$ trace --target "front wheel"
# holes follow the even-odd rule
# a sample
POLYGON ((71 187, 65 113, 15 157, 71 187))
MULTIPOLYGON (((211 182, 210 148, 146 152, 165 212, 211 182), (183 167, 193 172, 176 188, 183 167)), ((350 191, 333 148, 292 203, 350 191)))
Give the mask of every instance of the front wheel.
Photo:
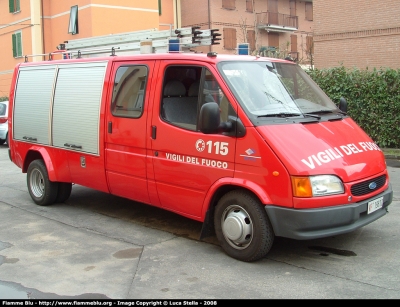
POLYGON ((273 230, 267 215, 263 206, 256 196, 246 191, 236 190, 226 194, 221 198, 216 207, 214 217, 214 224, 217 238, 224 251, 230 256, 241 261, 250 262, 259 260, 265 257, 271 248, 275 237, 273 230))
POLYGON ((27 185, 30 195, 34 202, 38 205, 45 206, 53 204, 57 196, 58 192, 58 183, 50 181, 48 175, 47 169, 43 161, 39 159, 31 162, 28 168, 27 173, 27 185))

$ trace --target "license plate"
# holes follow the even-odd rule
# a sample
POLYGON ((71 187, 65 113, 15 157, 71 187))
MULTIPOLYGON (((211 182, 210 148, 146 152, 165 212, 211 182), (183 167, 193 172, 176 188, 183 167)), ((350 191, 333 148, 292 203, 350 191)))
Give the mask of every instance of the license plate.
POLYGON ((381 197, 372 201, 368 202, 368 211, 367 213, 369 214, 381 208, 382 208, 383 204, 383 197, 381 197))

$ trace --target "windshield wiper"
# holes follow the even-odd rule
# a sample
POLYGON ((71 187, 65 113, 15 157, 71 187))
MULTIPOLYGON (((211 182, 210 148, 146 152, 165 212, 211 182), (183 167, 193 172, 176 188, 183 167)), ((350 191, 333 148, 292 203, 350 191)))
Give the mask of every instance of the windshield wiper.
POLYGON ((314 116, 318 116, 319 117, 318 115, 313 115, 316 114, 337 114, 339 113, 341 115, 347 115, 346 113, 340 110, 318 110, 320 111, 316 111, 304 113, 304 115, 314 116))
POLYGON ((313 114, 311 114, 315 112, 313 112, 309 113, 303 113, 304 116, 306 117, 306 116, 315 118, 320 119, 322 118, 318 115, 313 114))
POLYGON ((305 113, 303 113, 308 115, 315 114, 320 114, 335 113, 331 110, 317 110, 319 111, 314 111, 305 113))
POLYGON ((299 113, 293 113, 283 112, 279 112, 281 113, 276 113, 261 115, 257 116, 258 118, 263 117, 280 117, 284 118, 298 116, 302 115, 299 113))

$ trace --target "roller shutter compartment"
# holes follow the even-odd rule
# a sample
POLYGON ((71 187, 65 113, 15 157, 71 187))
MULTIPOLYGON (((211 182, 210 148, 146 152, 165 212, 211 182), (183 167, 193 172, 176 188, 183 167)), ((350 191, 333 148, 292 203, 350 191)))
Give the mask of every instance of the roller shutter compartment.
POLYGON ((33 66, 20 68, 17 83, 14 101, 14 110, 13 133, 14 139, 48 145, 50 144, 50 115, 53 87, 56 70, 56 66, 52 65, 43 67, 33 66))
POLYGON ((99 123, 100 109, 105 73, 107 62, 98 62, 94 63, 87 63, 68 65, 59 65, 57 81, 54 98, 53 115, 53 146, 95 154, 99 154, 99 123))

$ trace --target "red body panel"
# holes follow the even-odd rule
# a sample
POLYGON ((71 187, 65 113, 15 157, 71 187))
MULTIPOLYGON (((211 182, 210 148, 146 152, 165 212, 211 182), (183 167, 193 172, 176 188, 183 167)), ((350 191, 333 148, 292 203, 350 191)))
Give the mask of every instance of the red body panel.
POLYGON ((246 132, 246 136, 238 139, 236 151, 236 163, 235 178, 244 180, 242 185, 250 188, 253 184, 257 189, 253 190, 265 204, 278 204, 287 207, 292 207, 291 188, 290 177, 285 167, 275 154, 259 134, 257 130, 253 127, 247 127, 246 132), (267 198, 263 199, 261 191, 266 191, 267 198))
POLYGON ((303 124, 272 125, 257 127, 258 130, 287 168, 291 175, 300 175, 335 174, 345 182, 351 182, 372 176, 382 172, 386 169, 386 166, 383 154, 379 148, 364 131, 359 128, 352 119, 347 118, 341 121, 326 122, 303 124))

